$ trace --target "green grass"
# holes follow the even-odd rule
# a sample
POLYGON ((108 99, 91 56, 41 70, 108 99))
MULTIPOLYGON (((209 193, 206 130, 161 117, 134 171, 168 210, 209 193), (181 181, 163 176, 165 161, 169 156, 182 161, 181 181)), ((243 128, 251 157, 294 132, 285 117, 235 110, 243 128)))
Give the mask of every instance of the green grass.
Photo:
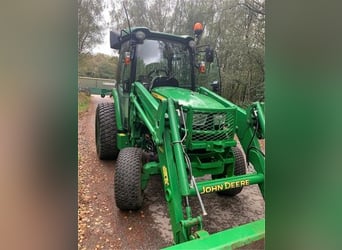
POLYGON ((83 92, 79 92, 78 95, 78 114, 84 113, 84 112, 88 110, 89 106, 90 98, 90 96, 88 96, 83 92))

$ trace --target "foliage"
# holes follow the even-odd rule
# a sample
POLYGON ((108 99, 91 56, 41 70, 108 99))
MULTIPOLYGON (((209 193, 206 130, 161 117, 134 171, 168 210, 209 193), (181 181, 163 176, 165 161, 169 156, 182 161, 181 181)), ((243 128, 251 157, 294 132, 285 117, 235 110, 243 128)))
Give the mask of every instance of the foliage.
POLYGON ((118 58, 103 54, 98 54, 94 55, 88 54, 83 54, 79 55, 79 63, 78 72, 79 76, 84 76, 89 77, 100 78, 115 79, 118 58))
POLYGON ((78 113, 81 114, 88 110, 89 105, 90 101, 90 97, 86 95, 87 94, 83 92, 79 92, 78 95, 78 113))
MULTIPOLYGON (((258 100, 264 101, 264 78, 265 80, 264 59, 265 29, 265 4, 264 0, 226 0, 208 1, 200 0, 196 1, 192 0, 177 0, 173 1, 161 0, 152 0, 148 1, 140 0, 134 1, 124 1, 127 8, 131 26, 145 26, 153 30, 178 34, 192 34, 192 28, 195 22, 199 21, 203 23, 205 28, 202 38, 201 44, 210 44, 217 52, 221 67, 222 91, 222 95, 228 99, 239 104, 252 102, 258 100)), ((120 30, 127 27, 127 22, 122 3, 117 1, 112 1, 112 24, 115 29, 120 30)))
POLYGON ((104 27, 102 13, 104 9, 104 6, 101 0, 78 0, 78 54, 89 52, 93 47, 102 42, 103 35, 103 31, 104 27))

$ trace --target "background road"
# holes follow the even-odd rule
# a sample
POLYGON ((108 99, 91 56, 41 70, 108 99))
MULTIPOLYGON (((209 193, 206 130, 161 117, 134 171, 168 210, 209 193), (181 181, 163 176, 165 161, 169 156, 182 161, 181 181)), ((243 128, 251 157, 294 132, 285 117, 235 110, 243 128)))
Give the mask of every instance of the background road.
MULTIPOLYGON (((91 96, 90 109, 79 117, 78 131, 79 171, 78 177, 79 221, 79 249, 156 249, 172 245, 172 233, 163 192, 161 180, 159 176, 152 177, 145 192, 143 208, 139 211, 129 212, 122 212, 116 207, 114 197, 114 181, 115 161, 101 161, 97 159, 95 143, 95 112, 97 104, 101 102, 113 102, 112 98, 96 96, 91 96)), ((213 193, 202 196, 208 215, 204 217, 204 227, 208 232, 212 233, 257 220, 264 217, 264 201, 257 186, 244 187, 242 192, 234 197, 223 197, 213 193)), ((193 197, 189 200, 193 210, 193 216, 199 215, 201 211, 197 198, 193 197)))

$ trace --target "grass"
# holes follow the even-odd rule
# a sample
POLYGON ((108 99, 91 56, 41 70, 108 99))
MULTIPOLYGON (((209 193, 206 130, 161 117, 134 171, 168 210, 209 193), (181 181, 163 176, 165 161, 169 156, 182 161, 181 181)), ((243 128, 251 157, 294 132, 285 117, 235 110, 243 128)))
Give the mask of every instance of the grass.
POLYGON ((87 94, 83 92, 79 92, 78 95, 78 114, 81 114, 87 111, 89 107, 90 97, 91 96, 85 95, 87 94))

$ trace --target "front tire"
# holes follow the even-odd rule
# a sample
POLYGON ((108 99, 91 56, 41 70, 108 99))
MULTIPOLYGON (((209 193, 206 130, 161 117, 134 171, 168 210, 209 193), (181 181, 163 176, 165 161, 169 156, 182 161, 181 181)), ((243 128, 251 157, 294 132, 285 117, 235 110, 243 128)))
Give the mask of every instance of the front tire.
POLYGON ((119 152, 117 145, 116 135, 117 137, 117 129, 116 125, 114 103, 100 103, 97 107, 96 112, 95 131, 96 147, 98 158, 102 160, 111 160, 116 159, 119 152))
MULTIPOLYGON (((243 175, 247 174, 246 173, 246 165, 245 161, 244 156, 240 148, 234 147, 233 146, 232 151, 235 159, 234 176, 243 175)), ((240 193, 243 189, 243 187, 237 187, 239 188, 234 188, 216 192, 220 195, 229 196, 235 196, 240 193)), ((217 175, 213 176, 214 180, 216 178, 223 178, 228 176, 225 174, 220 174, 222 175, 217 175)), ((228 169, 224 170, 227 171, 227 170, 228 169)))
POLYGON ((122 210, 137 210, 142 207, 143 199, 143 192, 141 184, 142 166, 142 149, 129 147, 121 150, 118 156, 117 163, 115 170, 114 183, 114 187, 115 199, 117 207, 122 210))

